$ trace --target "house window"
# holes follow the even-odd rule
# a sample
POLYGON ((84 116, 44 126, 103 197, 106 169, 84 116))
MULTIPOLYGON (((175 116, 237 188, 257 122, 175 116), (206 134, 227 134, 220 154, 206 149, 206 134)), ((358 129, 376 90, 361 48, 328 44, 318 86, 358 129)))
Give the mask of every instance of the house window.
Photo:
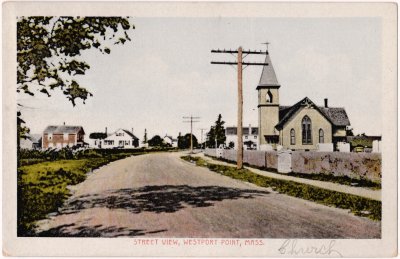
POLYGON ((124 140, 120 140, 118 145, 120 146, 124 146, 124 142, 126 142, 124 140))
POLYGON ((303 118, 302 123, 302 143, 305 144, 312 144, 312 138, 311 121, 310 119, 307 115, 303 118))
POLYGON ((324 133, 323 129, 320 129, 319 132, 319 143, 324 143, 324 133))
POLYGON ((290 134, 290 143, 291 145, 295 145, 295 130, 293 129, 291 129, 290 134))
POLYGON ((114 145, 114 140, 104 140, 104 145, 114 145))
POLYGON ((245 136, 245 139, 248 139, 248 136, 245 136))
POLYGON ((51 140, 52 140, 53 134, 51 133, 48 134, 48 139, 51 140))
POLYGON ((254 136, 254 139, 257 139, 257 136, 254 136))

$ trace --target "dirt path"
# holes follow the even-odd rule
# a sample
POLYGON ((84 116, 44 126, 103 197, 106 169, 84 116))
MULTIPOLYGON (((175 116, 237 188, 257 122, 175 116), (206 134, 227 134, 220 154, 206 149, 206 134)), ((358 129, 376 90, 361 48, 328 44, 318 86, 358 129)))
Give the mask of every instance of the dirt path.
POLYGON ((379 238, 381 229, 380 223, 368 219, 355 216, 344 210, 327 207, 303 200, 276 193, 269 189, 259 187, 223 176, 181 160, 180 153, 161 153, 132 157, 112 163, 98 170, 80 184, 73 187, 74 193, 57 215, 40 222, 38 231, 41 236, 71 236, 109 237, 132 236, 173 237, 200 237, 305 238, 379 238))

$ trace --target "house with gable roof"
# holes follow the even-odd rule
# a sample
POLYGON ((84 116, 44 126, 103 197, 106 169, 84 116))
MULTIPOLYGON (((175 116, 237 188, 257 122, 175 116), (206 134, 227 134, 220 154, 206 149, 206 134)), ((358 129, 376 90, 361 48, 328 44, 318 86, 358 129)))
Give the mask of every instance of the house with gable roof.
POLYGON ((35 149, 39 149, 41 148, 42 136, 41 134, 27 134, 25 137, 20 139, 20 148, 23 149, 31 149, 29 150, 35 149))
POLYGON ((82 126, 72 126, 63 124, 65 125, 54 126, 54 125, 47 126, 43 132, 42 137, 42 149, 55 148, 60 149, 66 147, 81 147, 85 146, 84 138, 85 132, 82 126))
POLYGON ((173 137, 166 134, 164 138, 163 139, 164 143, 171 145, 171 147, 178 147, 178 139, 173 138, 173 137))
POLYGON ((328 107, 328 99, 324 99, 324 106, 318 106, 307 97, 304 98, 292 106, 281 106, 279 100, 279 91, 280 87, 268 52, 267 50, 265 62, 269 65, 263 66, 261 77, 257 88, 258 92, 259 146, 266 145, 270 145, 274 147, 280 145, 287 149, 298 150, 314 150, 318 148, 318 144, 333 143, 335 148, 338 142, 345 142, 347 137, 347 128, 351 125, 344 107, 328 107))
POLYGON ((124 129, 119 129, 113 133, 108 135, 105 139, 101 140, 101 147, 106 149, 113 148, 137 148, 139 145, 139 139, 133 134, 133 130, 129 131, 124 129))

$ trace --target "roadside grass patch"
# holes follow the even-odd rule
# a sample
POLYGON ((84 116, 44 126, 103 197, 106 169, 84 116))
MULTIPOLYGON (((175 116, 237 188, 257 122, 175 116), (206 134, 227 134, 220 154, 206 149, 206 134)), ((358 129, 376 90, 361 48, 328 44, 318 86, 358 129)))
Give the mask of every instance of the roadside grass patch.
POLYGON ((321 204, 349 210, 355 215, 360 216, 367 217, 374 220, 381 220, 381 202, 354 195, 332 191, 309 185, 286 180, 276 179, 256 174, 247 169, 237 169, 234 167, 222 165, 212 164, 198 157, 182 156, 181 159, 191 162, 199 166, 206 167, 215 172, 235 179, 244 181, 263 187, 269 187, 280 193, 303 199, 312 201, 321 204))
POLYGON ((325 174, 314 174, 294 173, 288 173, 290 174, 285 174, 285 175, 303 178, 314 180, 325 181, 346 185, 354 187, 366 187, 374 190, 378 190, 381 189, 381 183, 371 181, 364 179, 357 179, 351 178, 347 176, 336 176, 325 174))
POLYGON ((139 155, 145 152, 137 152, 133 153, 125 152, 120 152, 116 154, 109 154, 102 156, 92 154, 80 159, 59 160, 43 162, 19 167, 17 173, 17 197, 18 201, 17 206, 17 230, 18 236, 34 236, 35 221, 43 219, 50 213, 57 212, 58 208, 62 206, 64 201, 71 195, 67 187, 69 185, 75 185, 85 180, 88 172, 100 167, 113 161, 133 155, 139 155))

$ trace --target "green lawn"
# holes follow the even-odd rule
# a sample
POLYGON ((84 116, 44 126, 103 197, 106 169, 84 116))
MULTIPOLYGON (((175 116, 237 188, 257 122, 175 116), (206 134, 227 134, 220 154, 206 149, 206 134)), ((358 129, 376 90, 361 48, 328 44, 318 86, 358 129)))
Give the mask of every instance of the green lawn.
POLYGON ((206 161, 198 157, 184 156, 181 159, 194 163, 198 166, 206 167, 212 171, 232 178, 248 182, 263 187, 269 187, 278 192, 281 193, 326 205, 349 210, 356 215, 370 218, 374 220, 381 220, 381 202, 349 194, 332 191, 309 185, 286 180, 272 178, 256 174, 247 169, 236 169, 236 167, 213 164, 206 161))

